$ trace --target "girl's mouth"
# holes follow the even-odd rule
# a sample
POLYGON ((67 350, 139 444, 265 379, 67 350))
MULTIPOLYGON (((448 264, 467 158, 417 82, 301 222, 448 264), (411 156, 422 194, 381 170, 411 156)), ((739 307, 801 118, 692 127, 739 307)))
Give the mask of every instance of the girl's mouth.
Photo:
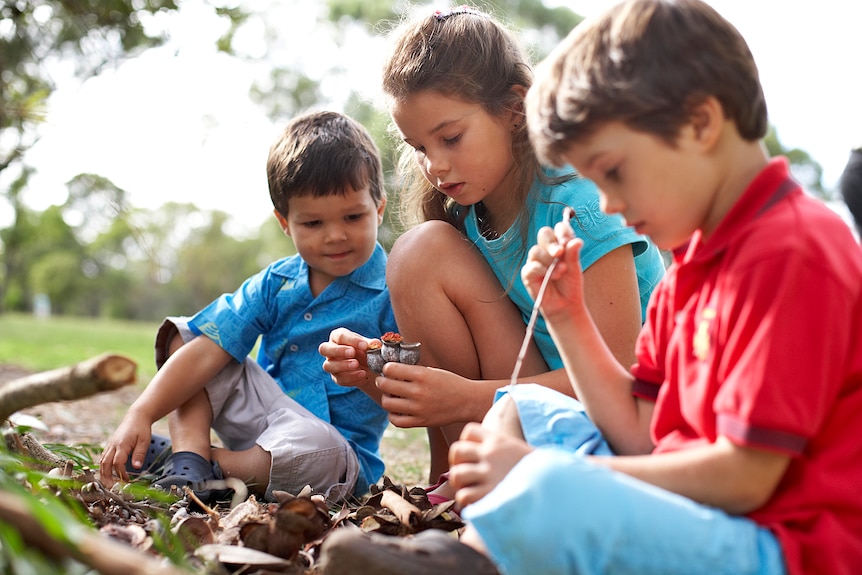
POLYGON ((438 186, 441 191, 448 196, 453 197, 457 196, 464 186, 463 182, 460 183, 442 184, 438 186))

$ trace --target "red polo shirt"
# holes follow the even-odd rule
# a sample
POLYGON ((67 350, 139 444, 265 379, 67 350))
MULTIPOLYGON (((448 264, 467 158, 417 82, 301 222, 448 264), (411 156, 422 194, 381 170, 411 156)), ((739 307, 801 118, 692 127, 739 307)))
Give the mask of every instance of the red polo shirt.
POLYGON ((805 195, 790 177, 785 159, 775 159, 753 181, 707 242, 701 241, 699 232, 678 256, 651 300, 646 324, 638 342, 638 362, 633 368, 637 395, 657 400, 652 429, 657 454, 713 442, 721 434, 738 444, 791 454, 791 464, 769 503, 748 516, 774 531, 781 541, 790 574, 824 574, 857 573, 862 567, 862 252, 845 224, 821 202, 805 195))

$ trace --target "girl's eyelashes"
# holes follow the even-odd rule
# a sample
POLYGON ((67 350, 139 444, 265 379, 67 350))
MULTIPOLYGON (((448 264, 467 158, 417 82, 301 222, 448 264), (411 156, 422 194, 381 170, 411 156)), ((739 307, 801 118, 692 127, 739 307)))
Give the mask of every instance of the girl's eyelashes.
POLYGON ((444 144, 448 146, 452 146, 458 143, 458 142, 461 138, 461 134, 459 134, 451 138, 443 138, 444 144))
MULTIPOLYGON (((445 146, 450 147, 455 145, 459 142, 462 137, 460 133, 450 138, 442 138, 442 141, 445 146)), ((424 146, 419 145, 407 144, 413 149, 416 154, 425 154, 426 150, 424 146)))
POLYGON ((605 172, 605 180, 612 182, 619 182, 620 178, 619 169, 616 165, 605 172))

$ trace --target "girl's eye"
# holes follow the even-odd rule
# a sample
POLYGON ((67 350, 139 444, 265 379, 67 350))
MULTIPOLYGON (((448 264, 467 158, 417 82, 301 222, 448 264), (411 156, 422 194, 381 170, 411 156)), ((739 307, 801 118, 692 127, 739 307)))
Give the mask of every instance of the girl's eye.
POLYGON ((310 228, 318 227, 316 226, 320 225, 320 221, 318 220, 315 220, 311 221, 304 222, 301 224, 305 227, 310 228))
POLYGON ((349 221, 357 221, 363 218, 364 214, 363 213, 359 213, 357 214, 353 214, 346 216, 346 220, 349 221))
POLYGON ((619 167, 614 167, 605 172, 605 179, 612 182, 619 182, 620 180, 619 167))
POLYGON ((446 146, 451 146, 457 143, 461 138, 461 134, 459 134, 451 138, 444 138, 443 140, 446 146))
POLYGON ((424 155, 426 149, 422 146, 413 146, 414 153, 418 155, 424 155))

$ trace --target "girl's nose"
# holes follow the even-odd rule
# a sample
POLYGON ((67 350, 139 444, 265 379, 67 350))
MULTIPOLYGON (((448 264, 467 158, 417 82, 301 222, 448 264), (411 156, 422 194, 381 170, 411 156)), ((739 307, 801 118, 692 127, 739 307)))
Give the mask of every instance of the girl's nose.
POLYGON ((449 168, 448 161, 440 154, 434 156, 434 158, 426 154, 424 162, 425 162, 425 171, 432 176, 439 177, 447 172, 449 168))

